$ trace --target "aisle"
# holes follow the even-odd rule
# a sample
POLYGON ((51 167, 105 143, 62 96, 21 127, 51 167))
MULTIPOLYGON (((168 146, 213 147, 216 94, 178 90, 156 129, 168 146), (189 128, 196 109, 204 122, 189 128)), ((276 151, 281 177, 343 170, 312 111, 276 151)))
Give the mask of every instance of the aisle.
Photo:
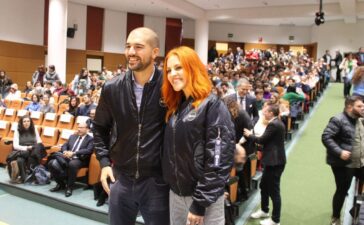
MULTIPOLYGON (((329 224, 331 213, 331 201, 335 185, 333 176, 330 168, 325 161, 326 151, 324 147, 321 143, 321 135, 323 130, 327 124, 330 117, 342 111, 344 106, 344 99, 342 96, 342 84, 332 83, 325 92, 323 98, 315 111, 309 119, 307 125, 299 137, 289 156, 287 165, 282 177, 281 185, 282 203, 282 210, 281 225, 322 225, 329 224)), ((247 224, 252 225, 259 224, 259 220, 254 220, 250 219, 247 224)))

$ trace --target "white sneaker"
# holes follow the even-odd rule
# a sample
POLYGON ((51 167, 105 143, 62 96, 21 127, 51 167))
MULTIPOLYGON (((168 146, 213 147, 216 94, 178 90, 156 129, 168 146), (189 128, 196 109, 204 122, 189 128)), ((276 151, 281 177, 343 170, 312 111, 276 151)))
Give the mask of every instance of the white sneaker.
POLYGON ((270 218, 260 221, 260 225, 280 225, 280 223, 276 223, 270 218))
POLYGON ((257 212, 252 213, 250 217, 254 219, 266 218, 269 217, 269 213, 267 213, 263 211, 260 209, 256 211, 257 212))

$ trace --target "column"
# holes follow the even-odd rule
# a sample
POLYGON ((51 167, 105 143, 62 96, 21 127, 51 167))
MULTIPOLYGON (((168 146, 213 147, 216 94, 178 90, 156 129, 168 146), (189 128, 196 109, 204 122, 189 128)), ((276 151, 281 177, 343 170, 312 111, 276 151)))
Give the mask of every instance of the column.
POLYGON ((195 49, 199 56, 202 62, 206 65, 207 65, 208 61, 208 47, 209 27, 209 23, 207 19, 197 19, 195 22, 195 49))
POLYGON ((48 30, 48 65, 55 65, 56 71, 59 74, 60 78, 63 83, 66 81, 66 61, 67 39, 67 10, 68 0, 49 0, 49 15, 48 30))

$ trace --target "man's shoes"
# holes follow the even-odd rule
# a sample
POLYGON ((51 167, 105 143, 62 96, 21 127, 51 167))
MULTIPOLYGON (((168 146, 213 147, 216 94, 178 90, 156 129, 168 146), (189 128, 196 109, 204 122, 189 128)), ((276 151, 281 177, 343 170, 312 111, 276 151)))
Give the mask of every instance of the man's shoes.
POLYGON ((65 192, 65 197, 70 197, 72 194, 72 188, 70 188, 68 187, 65 192))
POLYGON ((264 212, 263 210, 259 209, 259 210, 253 213, 252 213, 250 217, 254 219, 266 218, 269 217, 269 213, 264 212))
POLYGON ((340 222, 340 218, 338 218, 332 217, 331 220, 330 225, 340 225, 341 223, 340 222))
POLYGON ((260 225, 280 225, 280 223, 276 223, 270 218, 260 221, 260 225))
POLYGON ((54 188, 50 189, 50 192, 55 192, 65 189, 65 185, 64 185, 57 183, 57 184, 54 188))

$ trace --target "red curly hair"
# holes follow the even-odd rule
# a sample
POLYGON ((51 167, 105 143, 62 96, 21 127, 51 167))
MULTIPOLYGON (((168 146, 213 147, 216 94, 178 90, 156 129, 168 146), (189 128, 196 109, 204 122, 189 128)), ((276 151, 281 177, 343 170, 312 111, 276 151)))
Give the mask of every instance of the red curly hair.
POLYGON ((188 47, 184 46, 180 46, 171 50, 165 58, 163 72, 162 98, 167 107, 166 120, 167 122, 171 115, 177 111, 178 107, 184 93, 190 97, 192 97, 194 101, 191 105, 196 109, 202 101, 210 95, 212 88, 212 84, 207 73, 207 70, 205 66, 201 61, 196 52, 192 49, 188 47), (176 92, 168 80, 167 67, 167 60, 172 56, 177 56, 180 61, 186 81, 186 86, 183 91, 176 92))

